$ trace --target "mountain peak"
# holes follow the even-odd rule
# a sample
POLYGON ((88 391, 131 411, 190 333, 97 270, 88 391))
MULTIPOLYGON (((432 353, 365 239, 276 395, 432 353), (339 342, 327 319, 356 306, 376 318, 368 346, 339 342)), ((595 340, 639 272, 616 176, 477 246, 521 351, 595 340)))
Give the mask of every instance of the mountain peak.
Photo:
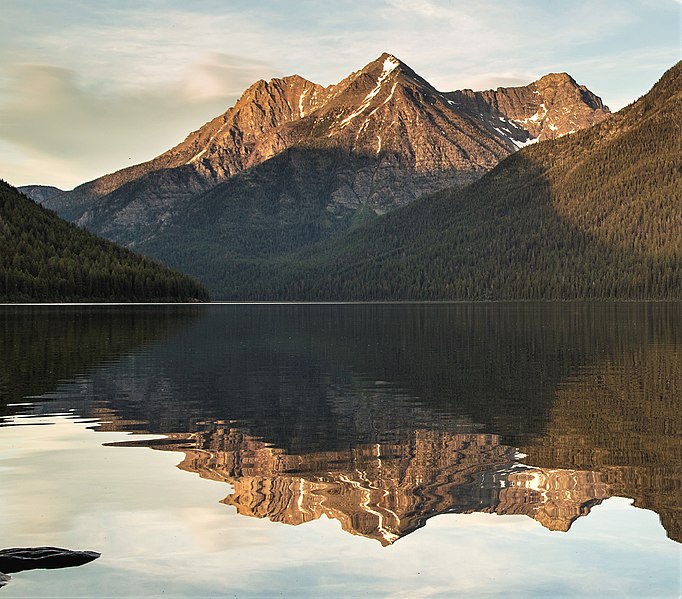
POLYGON ((388 54, 383 54, 379 59, 384 58, 382 65, 385 72, 390 72, 394 70, 398 67, 402 66, 402 62, 392 55, 388 54))
POLYGON ((394 55, 386 52, 384 52, 377 58, 368 64, 355 74, 357 75, 364 74, 371 74, 375 77, 381 76, 385 80, 389 75, 395 71, 411 74, 412 70, 402 61, 394 55))
POLYGON ((315 84, 297 74, 287 76, 268 79, 270 80, 260 79, 255 82, 244 91, 241 97, 248 98, 258 93, 265 91, 273 92, 275 90, 285 89, 288 87, 296 87, 317 86, 315 84))
POLYGON ((554 85, 564 85, 569 84, 577 87, 578 85, 576 81, 569 74, 565 72, 560 72, 558 73, 549 73, 539 78, 536 82, 536 84, 554 85))
POLYGON ((382 64, 387 63, 394 66, 391 68, 394 68, 403 64, 405 64, 401 60, 394 55, 387 52, 383 52, 376 60, 368 64, 373 64, 380 63, 382 64))

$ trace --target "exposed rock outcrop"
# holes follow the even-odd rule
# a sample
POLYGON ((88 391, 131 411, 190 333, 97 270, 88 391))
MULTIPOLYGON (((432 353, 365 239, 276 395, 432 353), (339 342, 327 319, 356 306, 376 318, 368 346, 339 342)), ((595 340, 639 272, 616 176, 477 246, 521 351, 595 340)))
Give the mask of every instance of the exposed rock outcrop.
POLYGON ((610 112, 600 99, 584 86, 578 85, 572 77, 566 73, 551 73, 526 86, 506 88, 476 92, 469 90, 457 91, 446 94, 457 105, 471 114, 479 117, 510 136, 520 146, 528 143, 528 141, 552 139, 589 127, 602 121, 609 116, 610 112))

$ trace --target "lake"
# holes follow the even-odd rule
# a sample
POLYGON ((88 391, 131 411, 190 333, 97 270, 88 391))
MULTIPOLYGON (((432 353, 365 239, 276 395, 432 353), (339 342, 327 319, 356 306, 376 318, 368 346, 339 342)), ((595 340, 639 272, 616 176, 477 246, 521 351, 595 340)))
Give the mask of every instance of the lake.
POLYGON ((100 596, 589 597, 679 597, 681 588, 682 508, 682 305, 661 303, 465 303, 451 304, 71 306, 0 306, 0 507, 3 548, 53 546, 101 552, 101 558, 81 567, 15 572, 0 591, 4 597, 100 596))

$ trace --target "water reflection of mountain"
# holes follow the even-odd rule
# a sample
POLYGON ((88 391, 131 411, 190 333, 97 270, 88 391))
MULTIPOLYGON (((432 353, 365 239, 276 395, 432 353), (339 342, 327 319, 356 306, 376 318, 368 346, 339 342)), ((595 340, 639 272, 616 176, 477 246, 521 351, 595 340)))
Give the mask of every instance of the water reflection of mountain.
POLYGON ((375 539, 387 546, 423 525, 427 519, 437 514, 478 512, 529 516, 551 530, 568 531, 573 521, 612 494, 597 472, 535 468, 520 465, 514 448, 501 444, 499 435, 416 430, 410 439, 395 444, 379 443, 340 450, 291 455, 228 425, 217 424, 190 435, 172 435, 170 440, 151 443, 154 448, 185 452, 185 457, 179 467, 208 479, 230 483, 234 490, 223 502, 235 507, 239 514, 295 525, 318 519, 323 515, 339 521, 346 532, 375 539))
MULTIPOLYGON (((277 488, 275 505, 315 501, 347 520, 367 518, 350 505, 370 493, 371 505, 393 510, 397 519, 386 530, 400 537, 436 512, 480 510, 511 514, 516 508, 553 528, 564 528, 595 501, 616 494, 634 498, 637 505, 657 510, 671 537, 680 540, 679 511, 680 400, 682 391, 682 313, 679 305, 653 304, 463 304, 457 305, 283 306, 206 306, 200 320, 167 341, 157 343, 133 364, 123 361, 97 371, 69 395, 65 406, 110 422, 103 427, 176 434, 187 441, 187 468, 229 480, 239 492, 231 499, 241 512, 295 519, 285 508, 266 510, 264 489, 277 488), (444 453, 430 462, 427 486, 416 483, 418 468, 410 460, 418 439, 431 439, 444 453), (525 462, 536 467, 526 487, 506 484, 514 446, 529 454, 525 462), (468 443, 469 456, 477 438, 496 439, 478 453, 479 469, 464 469, 457 443, 468 443), (572 492, 561 510, 537 489, 544 486, 572 492), (380 501, 359 482, 355 471, 365 472, 372 486, 390 492, 380 501), (382 466, 391 476, 379 477, 371 448, 379 447, 382 466), (256 462, 281 464, 264 476, 256 462), (424 493, 440 494, 443 500, 419 500, 424 493), (215 422, 232 423, 219 435, 215 422), (292 495, 302 485, 311 492, 292 495), (254 507, 251 494, 265 502, 254 507), (251 470, 243 468, 244 458, 252 461, 251 470)), ((348 524, 348 528, 372 536, 378 525, 348 524)), ((520 469, 512 481, 522 481, 520 469)))
POLYGON ((531 463, 553 468, 596 469, 614 494, 634 498, 637 506, 657 511, 670 538, 682 542, 682 352, 680 346, 652 346, 646 351, 624 353, 590 366, 560 385, 543 433, 523 446, 531 463))
MULTIPOLYGON (((682 310, 676 305, 653 304, 595 305, 565 304, 519 304, 295 306, 208 306, 203 319, 172 342, 159 345, 153 352, 154 370, 148 378, 119 376, 114 380, 100 380, 100 385, 116 385, 116 408, 137 420, 146 420, 151 432, 194 431, 196 421, 237 420, 253 434, 294 453, 339 448, 354 443, 374 443, 383 432, 392 435, 405 419, 411 426, 422 417, 428 426, 462 416, 482 425, 484 431, 502 435, 508 444, 519 445, 545 429, 559 385, 592 365, 616 358, 646 360, 651 347, 682 348, 682 310), (399 405, 397 421, 393 419, 395 403, 399 405)), ((672 375, 682 377, 680 369, 672 375)))

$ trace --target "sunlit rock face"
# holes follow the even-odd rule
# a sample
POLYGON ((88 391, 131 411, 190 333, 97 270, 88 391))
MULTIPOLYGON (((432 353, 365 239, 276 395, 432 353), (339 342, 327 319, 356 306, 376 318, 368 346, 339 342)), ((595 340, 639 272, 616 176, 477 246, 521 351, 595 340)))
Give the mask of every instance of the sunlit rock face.
POLYGON ((187 443, 181 446, 186 455, 179 468, 197 473, 204 478, 228 482, 235 490, 223 500, 240 514, 295 525, 315 520, 324 515, 339 522, 346 532, 377 540, 385 546, 423 526, 428 518, 443 513, 469 513, 478 511, 506 515, 527 515, 551 530, 567 531, 576 518, 589 513, 591 507, 610 495, 608 488, 597 473, 585 471, 545 470, 521 465, 515 448, 501 444, 497 435, 417 430, 408 442, 397 444, 373 444, 342 451, 292 455, 234 429, 217 427, 213 430, 182 437, 187 443))
POLYGON ((526 86, 475 92, 471 90, 456 91, 445 94, 459 107, 486 120, 511 136, 519 128, 527 133, 527 139, 519 134, 512 138, 519 145, 525 141, 540 141, 560 137, 599 123, 609 116, 610 112, 600 99, 584 86, 578 85, 572 77, 566 73, 551 73, 526 86))

